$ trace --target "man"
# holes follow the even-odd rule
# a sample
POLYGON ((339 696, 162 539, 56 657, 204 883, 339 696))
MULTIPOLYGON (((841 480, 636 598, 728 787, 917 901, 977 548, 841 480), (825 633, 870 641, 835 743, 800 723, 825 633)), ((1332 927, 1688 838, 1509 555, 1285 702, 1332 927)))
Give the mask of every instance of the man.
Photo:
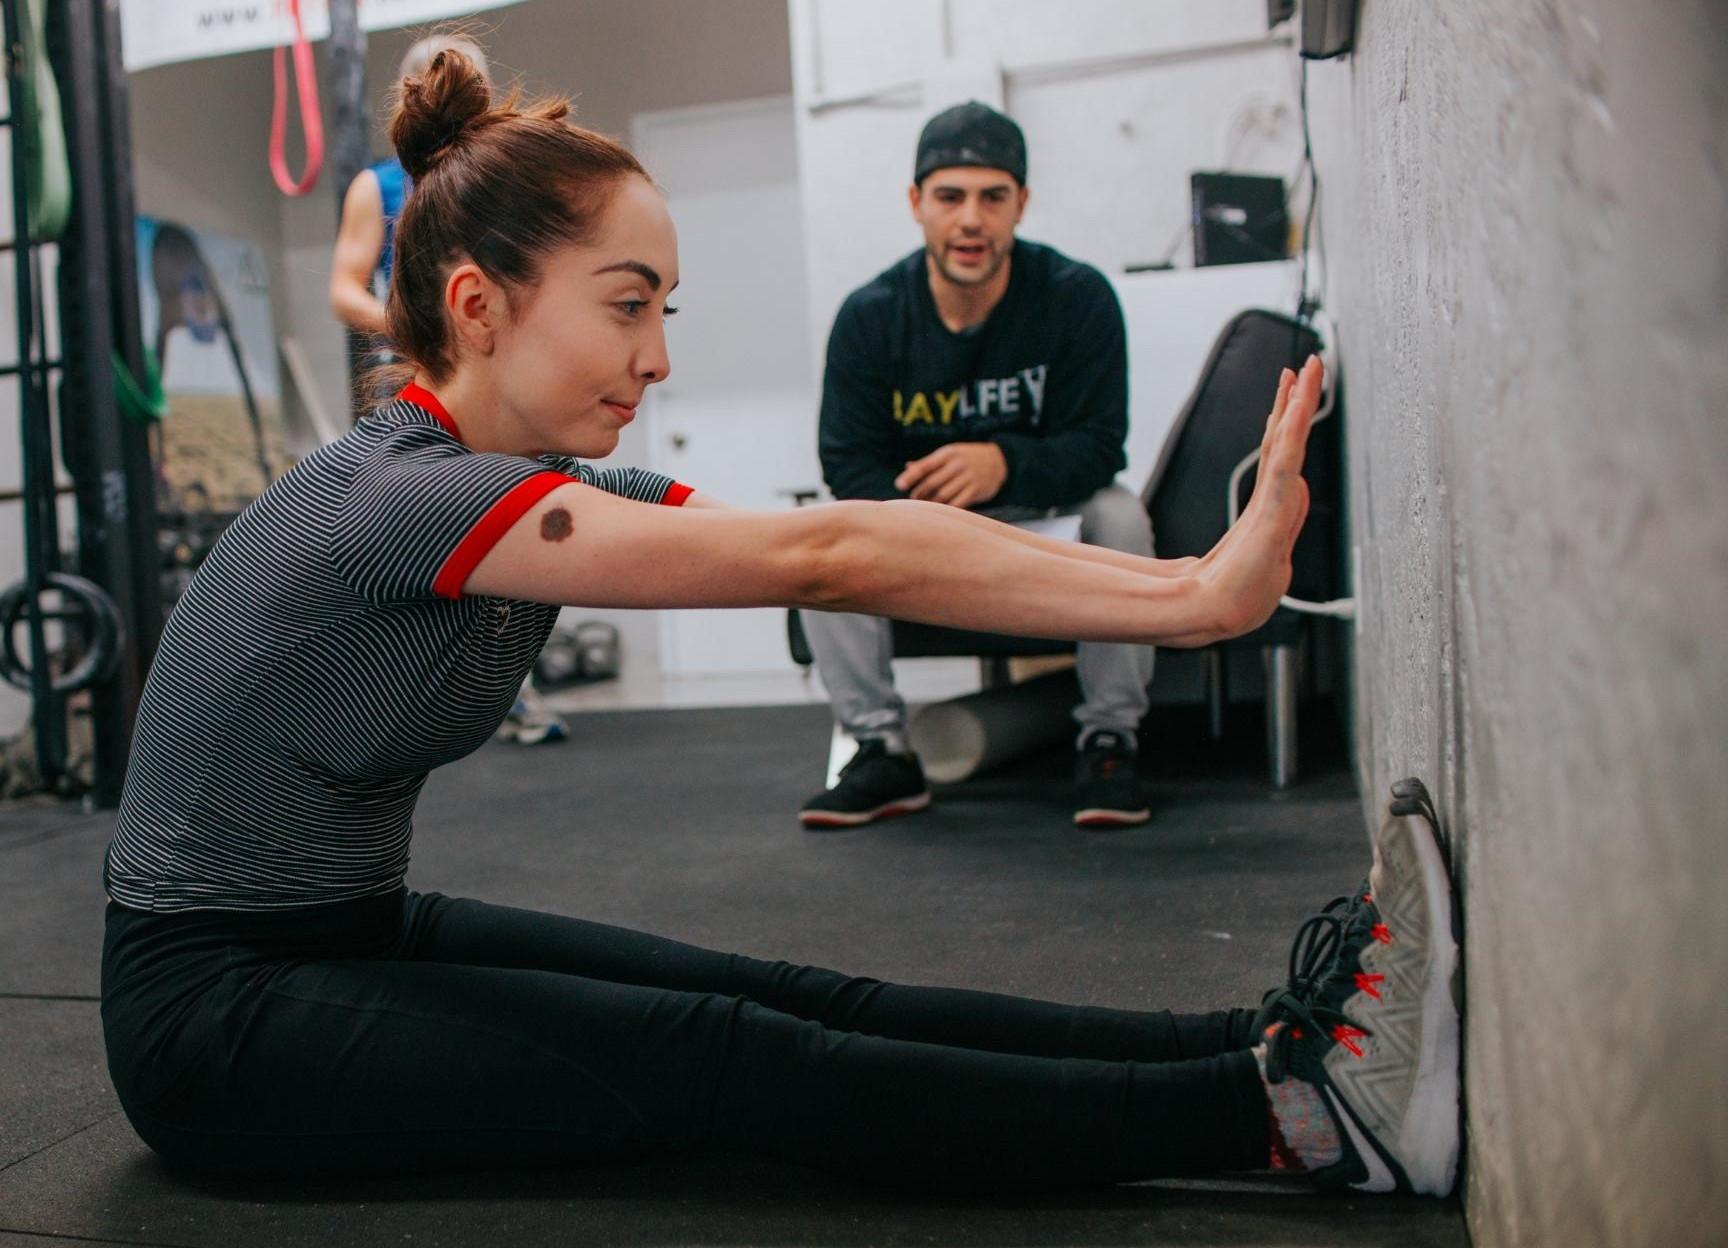
MULTIPOLYGON (((1014 237, 1028 198, 1024 136, 1012 119, 971 101, 934 116, 920 133, 909 200, 925 244, 848 297, 835 320, 828 347, 819 436, 825 479, 836 499, 925 499, 1014 521, 1078 514, 1081 541, 1139 555, 1152 555, 1150 522, 1137 497, 1113 483, 1126 462, 1127 398, 1125 330, 1116 295, 1100 272, 1049 247, 1014 237)), ((861 615, 806 612, 804 628, 839 724, 860 746, 835 787, 809 800, 799 815, 807 829, 843 828, 925 808, 931 800, 920 763, 908 747, 904 703, 893 687, 889 621, 861 615)), ((1075 824, 1088 828, 1122 827, 1147 821, 1149 810, 1134 774, 1138 724, 1147 710, 1153 653, 1147 646, 1080 644, 1075 824)))

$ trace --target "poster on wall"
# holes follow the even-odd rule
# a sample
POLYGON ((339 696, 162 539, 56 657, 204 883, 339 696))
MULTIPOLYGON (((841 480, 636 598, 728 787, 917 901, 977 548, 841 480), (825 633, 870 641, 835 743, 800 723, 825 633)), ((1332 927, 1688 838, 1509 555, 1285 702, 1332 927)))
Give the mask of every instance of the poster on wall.
MULTIPOLYGON (((289 45, 294 41, 294 24, 288 0, 121 0, 121 23, 124 66, 129 71, 176 62, 289 45)), ((358 0, 359 25, 366 32, 440 21, 503 7, 520 0, 358 0)), ((308 41, 327 39, 330 25, 327 0, 300 0, 301 26, 308 41)))
POLYGON ((232 513, 243 509, 289 467, 281 410, 281 394, 268 289, 262 255, 254 245, 156 218, 139 217, 136 227, 143 334, 158 363, 168 410, 157 428, 154 449, 160 507, 164 513, 232 513))

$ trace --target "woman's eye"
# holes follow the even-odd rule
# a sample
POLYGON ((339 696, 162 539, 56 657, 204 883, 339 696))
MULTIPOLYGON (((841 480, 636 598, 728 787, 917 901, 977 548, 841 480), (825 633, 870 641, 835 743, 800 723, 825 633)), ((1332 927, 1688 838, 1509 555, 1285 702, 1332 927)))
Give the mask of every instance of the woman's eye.
POLYGON ((663 316, 669 317, 677 314, 679 308, 668 305, 663 308, 663 316))
POLYGON ((615 305, 629 317, 636 317, 646 305, 646 301, 634 300, 620 301, 615 305))

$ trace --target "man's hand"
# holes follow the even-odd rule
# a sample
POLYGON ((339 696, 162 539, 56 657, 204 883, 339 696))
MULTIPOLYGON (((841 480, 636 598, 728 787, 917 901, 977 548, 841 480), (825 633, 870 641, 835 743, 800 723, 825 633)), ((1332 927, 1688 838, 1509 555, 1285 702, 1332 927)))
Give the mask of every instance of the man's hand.
POLYGON ((1006 459, 1000 448, 994 443, 957 442, 944 445, 925 457, 908 463, 894 484, 914 499, 939 502, 966 509, 990 501, 1000 491, 1008 475, 1006 459))

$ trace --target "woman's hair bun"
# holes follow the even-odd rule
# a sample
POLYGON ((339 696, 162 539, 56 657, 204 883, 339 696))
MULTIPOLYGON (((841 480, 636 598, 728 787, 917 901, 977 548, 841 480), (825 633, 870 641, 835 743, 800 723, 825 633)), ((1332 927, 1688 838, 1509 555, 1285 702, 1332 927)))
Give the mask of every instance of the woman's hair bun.
POLYGON ((484 71, 460 49, 449 47, 439 51, 423 73, 405 78, 398 86, 398 99, 388 133, 405 171, 417 181, 439 162, 470 124, 487 113, 492 107, 492 88, 484 71))

